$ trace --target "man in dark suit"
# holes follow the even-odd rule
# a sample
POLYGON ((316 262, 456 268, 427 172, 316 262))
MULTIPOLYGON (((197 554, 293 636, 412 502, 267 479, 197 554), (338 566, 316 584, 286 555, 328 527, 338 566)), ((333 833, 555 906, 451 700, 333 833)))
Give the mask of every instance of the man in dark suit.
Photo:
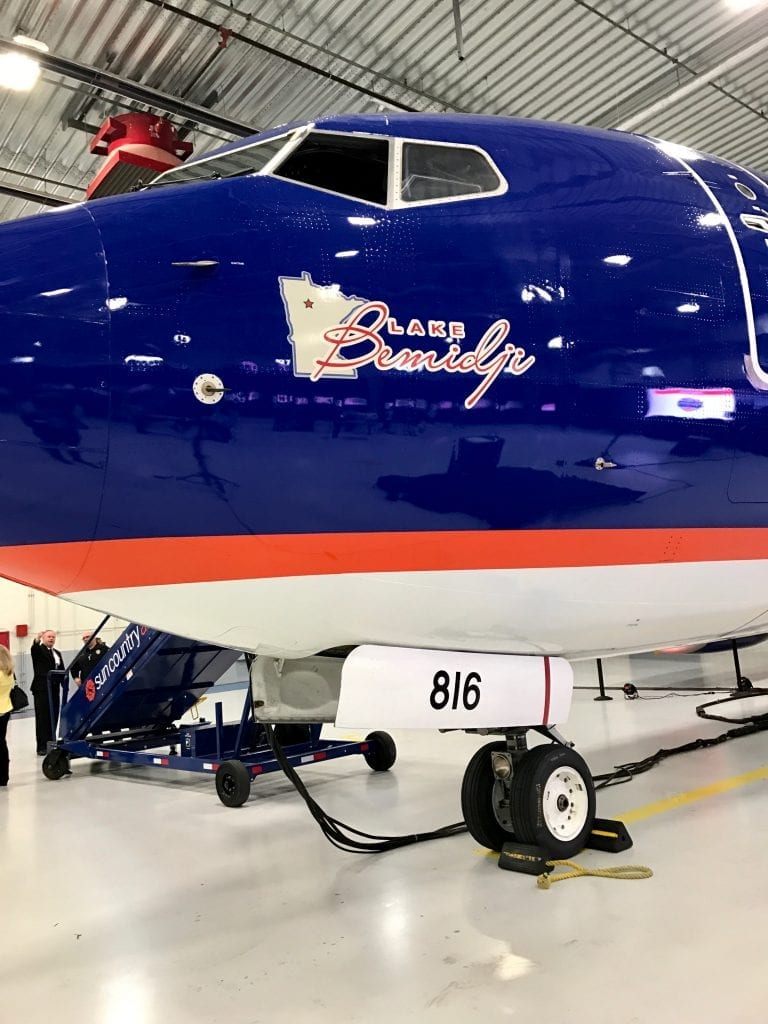
POLYGON ((51 717, 48 689, 48 671, 64 669, 61 653, 55 648, 56 635, 55 631, 47 629, 38 634, 32 645, 31 651, 33 670, 31 689, 34 701, 37 755, 47 754, 47 744, 54 739, 54 732, 58 719, 61 697, 61 683, 57 681, 52 682, 51 693, 53 708, 53 721, 51 717))

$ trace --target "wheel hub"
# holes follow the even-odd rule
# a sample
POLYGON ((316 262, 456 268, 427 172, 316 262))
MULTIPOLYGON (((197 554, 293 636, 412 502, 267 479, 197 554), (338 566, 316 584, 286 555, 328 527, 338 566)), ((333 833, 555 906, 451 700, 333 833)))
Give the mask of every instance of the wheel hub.
POLYGON ((564 842, 570 841, 580 834, 586 822, 589 809, 589 797, 587 788, 580 773, 569 767, 562 767, 555 770, 549 777, 544 788, 542 803, 543 818, 548 829, 553 836, 564 842))

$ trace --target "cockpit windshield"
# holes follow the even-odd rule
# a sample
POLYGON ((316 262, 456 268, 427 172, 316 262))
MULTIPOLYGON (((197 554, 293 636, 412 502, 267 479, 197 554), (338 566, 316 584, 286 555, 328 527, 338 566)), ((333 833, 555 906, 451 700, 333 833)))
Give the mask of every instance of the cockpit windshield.
POLYGON ((474 145, 322 130, 308 126, 177 167, 159 176, 148 188, 257 174, 278 177, 298 185, 385 207, 399 207, 461 201, 498 195, 506 190, 506 183, 488 153, 474 145))
POLYGON ((153 181, 151 186, 188 183, 197 180, 234 177, 259 172, 289 141, 290 136, 284 135, 236 149, 190 164, 183 164, 166 172, 153 181))
POLYGON ((274 172, 277 176, 296 182, 380 205, 386 205, 389 152, 388 139, 366 136, 354 136, 325 132, 313 132, 279 166, 274 172))
POLYGON ((433 200, 474 196, 496 192, 500 188, 501 180, 484 153, 468 146, 439 144, 409 141, 403 144, 401 197, 404 202, 413 203, 433 200))

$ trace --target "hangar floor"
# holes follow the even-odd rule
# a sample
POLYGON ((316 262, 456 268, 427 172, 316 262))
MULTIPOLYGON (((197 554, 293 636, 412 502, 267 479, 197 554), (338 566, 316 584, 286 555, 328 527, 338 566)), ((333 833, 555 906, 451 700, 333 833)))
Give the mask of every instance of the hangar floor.
MULTIPOLYGON (((761 920, 768 901, 768 876, 763 869, 768 803, 768 736, 759 735, 667 761, 633 782, 600 793, 598 813, 628 818, 636 846, 618 857, 589 851, 579 858, 586 867, 638 863, 653 867, 648 881, 572 880, 540 892, 531 877, 504 872, 466 835, 375 857, 346 855, 328 845, 285 778, 275 775, 254 784, 250 801, 238 811, 221 806, 209 778, 79 761, 72 776, 54 784, 41 777, 30 718, 11 722, 12 783, 0 796, 2 1018, 33 1024, 164 1024, 187 1021, 221 1024, 278 1024, 282 1022, 497 1021, 513 1019, 551 1024, 707 1021, 766 1021, 761 920)), ((400 759, 391 773, 374 776, 357 757, 312 767, 303 776, 327 811, 372 832, 410 832, 458 820, 458 789, 464 765, 481 740, 460 734, 400 733, 400 759)), ((693 697, 598 703, 581 691, 567 730, 596 772, 699 736, 716 735, 721 727, 695 718, 693 697)))

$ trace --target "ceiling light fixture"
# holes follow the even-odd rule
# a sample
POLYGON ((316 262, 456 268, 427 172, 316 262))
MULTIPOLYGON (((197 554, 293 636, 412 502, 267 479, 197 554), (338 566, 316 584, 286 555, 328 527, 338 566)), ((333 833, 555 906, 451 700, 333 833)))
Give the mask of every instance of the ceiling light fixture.
POLYGON ((23 54, 7 51, 0 54, 0 87, 16 91, 30 91, 36 83, 40 74, 40 66, 37 61, 23 54))
MULTIPOLYGON (((30 91, 36 83, 40 75, 40 66, 38 61, 32 56, 16 51, 6 51, 0 53, 0 86, 14 91, 30 91)), ((13 43, 34 52, 49 52, 46 44, 25 35, 18 34, 13 37, 13 43)))
POLYGON ((49 47, 44 43, 31 37, 22 34, 18 34, 13 37, 13 42, 18 45, 33 49, 43 53, 49 52, 49 47))

